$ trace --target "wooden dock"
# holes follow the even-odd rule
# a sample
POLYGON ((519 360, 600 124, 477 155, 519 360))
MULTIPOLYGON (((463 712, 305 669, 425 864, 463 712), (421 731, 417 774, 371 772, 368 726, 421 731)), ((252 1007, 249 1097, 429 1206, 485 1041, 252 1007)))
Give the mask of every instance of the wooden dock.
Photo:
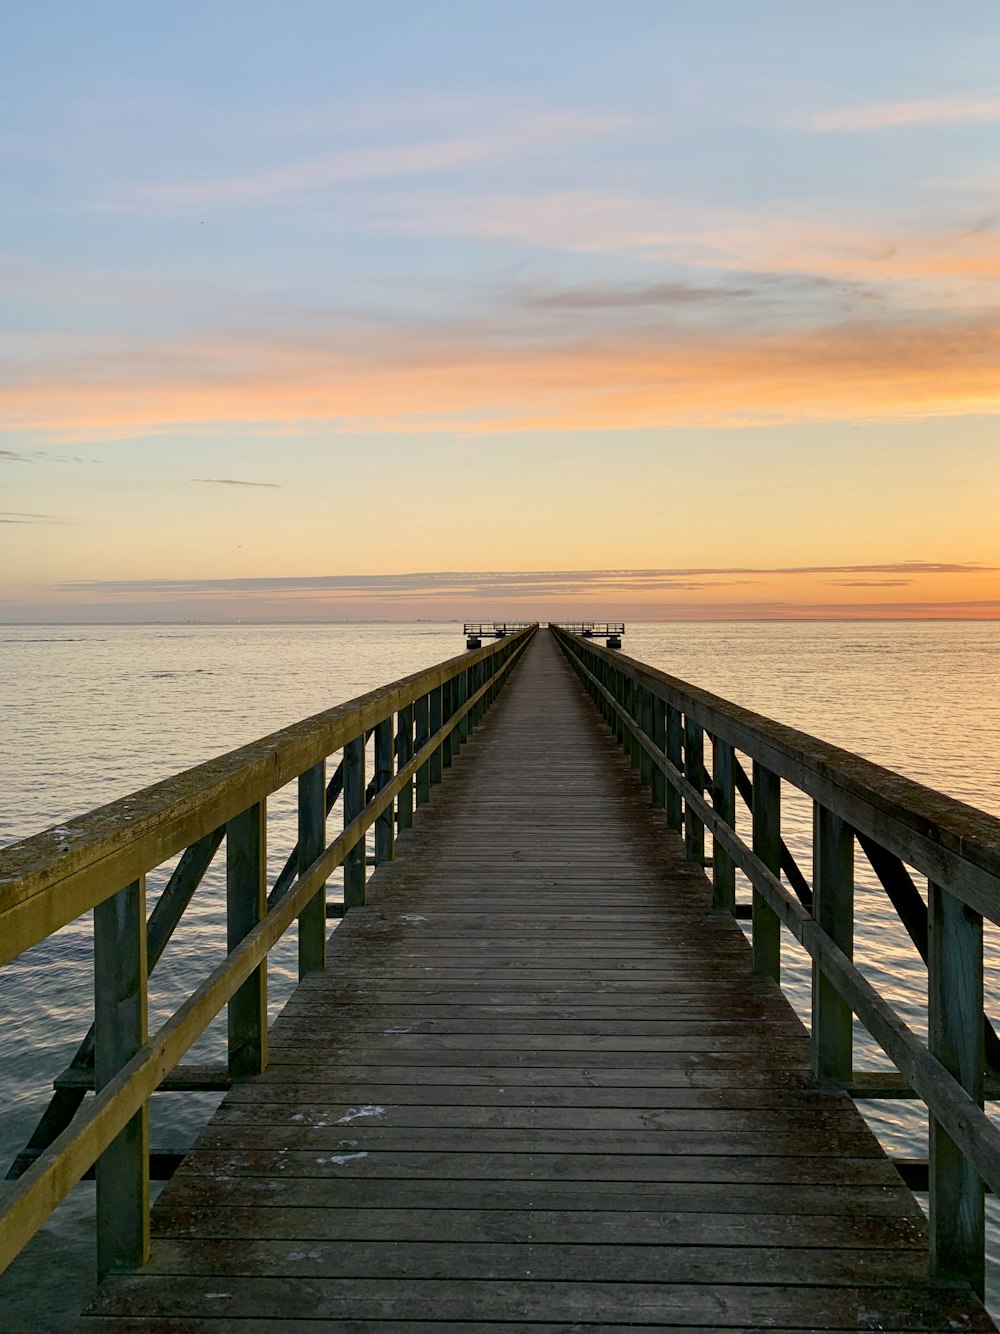
POLYGON ((93 1330, 275 1331, 314 1328, 357 1331, 665 1329, 738 1330, 992 1330, 994 1326, 969 1288, 928 1285, 927 1231, 918 1205, 846 1094, 814 1085, 807 1034, 772 980, 751 974, 751 949, 733 915, 712 910, 713 888, 651 800, 550 635, 537 634, 484 723, 369 884, 367 906, 352 908, 331 939, 327 971, 307 974, 272 1030, 266 1072, 235 1085, 154 1208, 152 1260, 139 1272, 107 1276, 83 1328, 93 1330))

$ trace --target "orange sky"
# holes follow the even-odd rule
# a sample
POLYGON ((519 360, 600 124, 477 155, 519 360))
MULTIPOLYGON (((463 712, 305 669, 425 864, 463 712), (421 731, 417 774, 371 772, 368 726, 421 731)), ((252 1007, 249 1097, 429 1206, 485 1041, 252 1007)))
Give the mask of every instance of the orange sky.
POLYGON ((610 6, 523 8, 534 38, 525 48, 510 10, 469 1, 442 26, 403 7, 390 32, 364 11, 317 15, 312 40, 276 21, 206 32, 195 49, 178 14, 48 28, 24 10, 0 59, 10 109, 0 147, 7 208, 0 237, 0 355, 0 620, 502 615, 675 617, 996 616, 999 608, 1000 186, 995 150, 1000 117, 1000 16, 922 12, 903 32, 890 14, 850 0, 835 22, 767 0, 718 24, 712 5, 685 9, 637 0, 627 26, 610 6), (691 571, 705 574, 528 584, 517 571, 691 571), (865 50, 894 53, 870 63, 852 38, 852 12, 868 34, 865 50), (410 571, 472 571, 454 588, 410 571))

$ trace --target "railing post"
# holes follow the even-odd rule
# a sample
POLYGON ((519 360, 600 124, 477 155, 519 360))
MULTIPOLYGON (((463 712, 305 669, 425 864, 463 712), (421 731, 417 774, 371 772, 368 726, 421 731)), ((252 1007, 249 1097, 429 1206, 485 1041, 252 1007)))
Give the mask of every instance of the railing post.
MULTIPOLYGON (((226 840, 227 896, 227 947, 231 952, 261 920, 266 912, 266 805, 262 800, 228 822, 226 840)), ((228 1005, 228 1050, 230 1075, 239 1076, 259 1074, 267 1064, 267 962, 265 958, 235 993, 228 1005)))
MULTIPOLYGON (((374 773, 376 794, 393 781, 393 716, 389 717, 377 723, 374 730, 374 773)), ((390 803, 386 810, 376 816, 375 829, 375 866, 394 858, 394 838, 395 832, 394 803, 390 803)))
MULTIPOLYGON (((669 704, 666 708, 666 756, 676 770, 683 773, 682 738, 682 717, 679 709, 669 704)), ((668 782, 666 797, 666 822, 668 828, 678 831, 682 829, 682 802, 681 795, 673 785, 668 782)))
MULTIPOLYGON (((657 695, 651 693, 651 722, 650 733, 651 739, 659 751, 666 752, 666 708, 664 700, 657 695)), ((659 767, 654 765, 652 771, 651 805, 662 809, 666 804, 667 781, 663 772, 659 767)))
MULTIPOLYGON (((854 874, 854 833, 844 820, 814 801, 814 856, 812 913, 818 925, 849 958, 853 958, 854 874)), ((851 1009, 841 998, 818 964, 814 962, 812 968, 812 1018, 811 1035, 813 1071, 820 1084, 843 1086, 851 1081, 853 1068, 852 1035, 853 1018, 851 1009)))
MULTIPOLYGON (((398 771, 403 770, 413 757, 413 729, 414 709, 412 704, 400 708, 397 718, 397 759, 398 771)), ((400 830, 413 827, 414 784, 411 778, 400 791, 397 800, 398 827, 400 830)))
MULTIPOLYGON (((613 670, 610 664, 601 659, 596 665, 601 682, 605 689, 613 696, 614 690, 613 670)), ((611 705, 604 696, 600 696, 600 706, 606 723, 611 729, 615 729, 615 716, 611 705)))
MULTIPOLYGON (((639 684, 638 688, 638 715, 640 731, 647 737, 651 737, 653 724, 652 717, 652 695, 650 691, 639 684)), ((639 751, 639 759, 640 781, 643 786, 651 786, 653 777, 653 762, 647 751, 640 746, 639 751)))
POLYGON ((639 727, 639 685, 631 678, 627 678, 626 686, 627 694, 627 708, 632 725, 627 732, 627 738, 631 767, 636 770, 640 770, 640 760, 641 750, 636 734, 639 727))
MULTIPOLYGON (((444 724, 450 720, 454 711, 453 697, 454 693, 453 681, 449 679, 444 682, 441 688, 441 720, 444 724)), ((452 764, 454 747, 453 741, 454 733, 452 732, 443 738, 441 748, 442 768, 450 768, 452 764)))
MULTIPOLYGON (((702 727, 686 715, 684 722, 684 772, 689 782, 701 793, 704 789, 704 735, 702 727)), ((689 802, 685 802, 684 821, 686 861, 703 866, 705 849, 704 825, 689 802)))
MULTIPOLYGON (((754 759, 752 801, 753 851, 769 870, 776 875, 780 874, 780 778, 754 759)), ((754 973, 780 981, 780 922, 777 915, 755 887, 752 898, 752 940, 754 973)))
MULTIPOLYGON (((736 808, 734 749, 731 744, 712 736, 712 800, 715 813, 731 828, 735 828, 736 808)), ((735 864, 718 839, 713 838, 712 870, 713 874, 713 904, 714 908, 732 913, 735 908, 735 864)))
MULTIPOLYGON (((143 877, 94 906, 95 1053, 95 1088, 100 1091, 147 1041, 147 978, 145 882, 143 877)), ((100 1278, 114 1268, 135 1268, 144 1264, 149 1254, 149 1172, 148 1105, 144 1104, 96 1161, 97 1263, 100 1278)))
MULTIPOLYGON (((982 917, 936 883, 928 885, 928 1044, 932 1053, 961 1084, 976 1104, 983 1106, 983 944, 982 917)), ((935 1118, 930 1118, 929 1144, 930 1230, 932 1279, 942 1282, 967 1282, 978 1294, 983 1294, 985 1237, 983 1183, 969 1161, 935 1118)))
MULTIPOLYGON (((325 850, 326 821, 326 796, 325 761, 321 760, 298 777, 298 842, 297 869, 300 876, 325 850)), ((325 970, 326 964, 326 887, 325 881, 298 917, 298 971, 300 979, 309 973, 325 970)))
MULTIPOLYGON (((343 801, 343 819, 345 829, 363 812, 366 799, 365 764, 365 740, 363 734, 345 744, 343 752, 344 776, 343 801)), ((343 864, 344 900, 345 913, 351 907, 364 905, 366 897, 366 840, 363 836, 348 853, 343 864)))
MULTIPOLYGON (((429 694, 418 697, 414 704, 415 734, 414 750, 417 754, 428 742, 430 733, 429 720, 429 694)), ((416 777, 416 803, 418 807, 427 804, 430 799, 430 760, 428 759, 418 767, 416 777)))
MULTIPOLYGON (((435 736, 441 727, 443 706, 442 687, 438 686, 431 689, 429 693, 430 703, 430 730, 431 736, 435 736)), ((441 782, 443 766, 442 746, 439 742, 432 753, 430 761, 430 779, 432 786, 441 782)))
MULTIPOLYGON (((612 679, 613 683, 612 692, 616 701, 623 709, 627 709, 627 704, 625 688, 625 678, 620 668, 612 668, 612 679)), ((615 735, 620 745, 627 750, 627 734, 626 725, 620 713, 616 711, 614 721, 615 735)))
MULTIPOLYGON (((459 674, 457 680, 457 707, 460 709, 464 707, 468 699, 469 691, 469 669, 464 669, 459 674)), ((469 721, 469 714, 465 713, 458 725, 457 734, 459 747, 468 741, 470 728, 469 721)))

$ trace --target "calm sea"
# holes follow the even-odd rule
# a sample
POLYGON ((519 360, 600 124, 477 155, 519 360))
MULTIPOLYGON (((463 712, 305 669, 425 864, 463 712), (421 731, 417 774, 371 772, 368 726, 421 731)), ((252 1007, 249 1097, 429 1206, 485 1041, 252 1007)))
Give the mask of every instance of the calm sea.
MULTIPOLYGON (((465 643, 455 623, 316 626, 0 627, 0 845, 24 837, 341 701, 461 651, 465 643)), ((920 622, 916 623, 742 623, 629 625, 624 651, 704 688, 859 753, 995 814, 1000 814, 1000 624, 920 622)), ((67 1064, 89 1021, 91 975, 89 923, 67 928, 0 972, 0 1171, 25 1142, 49 1096, 52 1078, 67 1064)), ((83 1183, 0 1281, 0 1329, 61 1329, 87 1298, 92 1274, 92 1187, 83 1183), (33 1312, 33 1292, 40 1280, 61 1298, 48 1326, 33 1312)), ((917 1030, 925 1030, 924 969, 872 876, 859 864, 857 960, 917 1030)), ((211 872, 152 979, 150 1025, 173 1008, 223 955, 222 898, 218 872, 211 872)), ((151 1138, 158 1149, 185 1148, 209 1114, 214 1096, 154 1098, 151 1138)), ((925 1157, 926 1125, 912 1104, 871 1103, 864 1110, 890 1153, 925 1157)), ((294 788, 269 801, 273 878, 294 838, 294 788)), ((784 837, 808 873, 811 814, 807 802, 784 791, 784 837)), ((782 980, 808 1023, 808 962, 788 938, 782 980)), ((272 1009, 279 1008, 295 981, 293 939, 273 953, 269 976, 272 1009)), ((1000 1306, 1000 1208, 990 1199, 991 1306, 1000 1306)), ((994 930, 988 938, 988 1007, 1000 1018, 1000 940, 994 930)), ((225 1036, 217 1024, 193 1049, 190 1060, 221 1060, 225 1036)), ((855 1064, 884 1069, 886 1062, 859 1029, 855 1064)), ((151 902, 165 881, 166 870, 148 881, 151 902)))

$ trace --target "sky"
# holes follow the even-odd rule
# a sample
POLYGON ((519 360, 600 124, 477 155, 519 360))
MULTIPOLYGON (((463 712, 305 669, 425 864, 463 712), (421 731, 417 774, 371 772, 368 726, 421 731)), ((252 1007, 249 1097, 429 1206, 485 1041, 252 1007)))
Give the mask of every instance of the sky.
POLYGON ((476 618, 687 618, 1000 617, 1000 7, 992 0, 488 0, 341 0, 148 5, 49 1, 4 7, 0 37, 0 622, 476 618))

